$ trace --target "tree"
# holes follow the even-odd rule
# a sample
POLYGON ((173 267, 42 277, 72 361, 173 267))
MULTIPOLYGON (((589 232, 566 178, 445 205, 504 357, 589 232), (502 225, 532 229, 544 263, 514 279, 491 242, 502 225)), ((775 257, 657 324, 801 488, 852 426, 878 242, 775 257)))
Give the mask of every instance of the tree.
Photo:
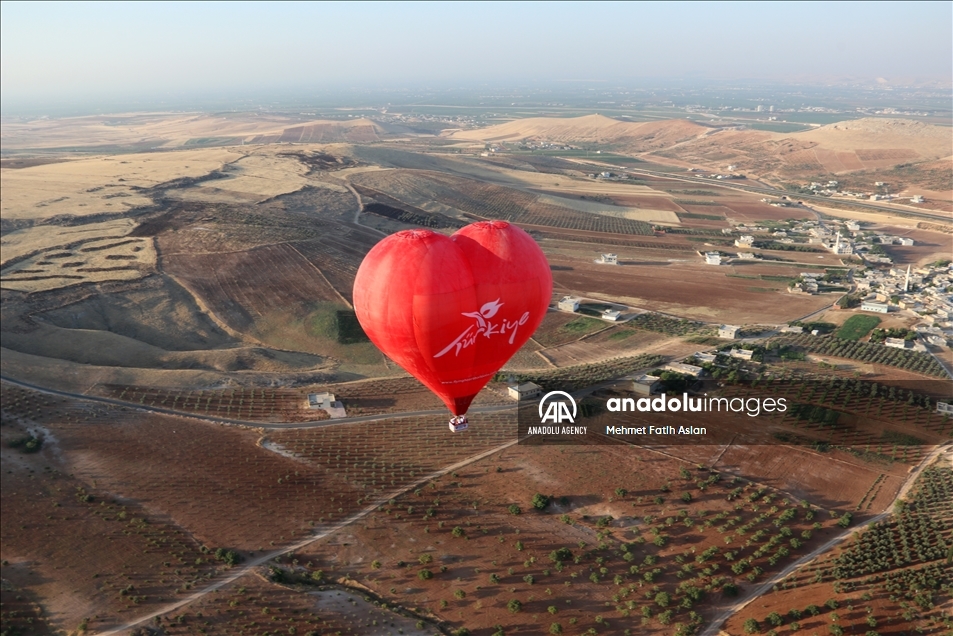
POLYGON ((773 612, 767 616, 766 620, 772 625, 776 627, 780 626, 782 624, 783 620, 779 613, 773 612))
POLYGON ((563 631, 561 626, 557 621, 551 624, 549 629, 549 633, 555 635, 562 634, 563 631))
POLYGON ((512 504, 508 507, 508 512, 509 510, 510 514, 517 515, 521 514, 521 508, 516 504, 512 504))
POLYGON ((743 629, 746 634, 754 634, 760 632, 760 624, 756 619, 750 618, 745 620, 743 624, 743 629))
POLYGON ((532 505, 535 509, 540 510, 545 510, 549 506, 551 498, 540 493, 536 493, 532 499, 532 505))
POLYGON ((668 606, 671 602, 670 595, 666 592, 663 591, 656 594, 654 598, 656 604, 663 608, 668 606))
POLYGON ((457 526, 452 529, 451 533, 453 537, 457 537, 457 538, 461 537, 465 535, 465 531, 462 527, 458 526, 457 526))
POLYGON ((517 613, 521 611, 522 607, 522 603, 517 599, 513 599, 508 602, 507 606, 508 610, 512 613, 517 613))
POLYGON ((428 580, 432 578, 433 574, 431 570, 425 568, 418 571, 418 578, 422 580, 428 580))
POLYGON ((556 563, 566 561, 572 559, 572 553, 570 549, 566 547, 563 547, 558 549, 551 552, 549 556, 550 560, 556 563))

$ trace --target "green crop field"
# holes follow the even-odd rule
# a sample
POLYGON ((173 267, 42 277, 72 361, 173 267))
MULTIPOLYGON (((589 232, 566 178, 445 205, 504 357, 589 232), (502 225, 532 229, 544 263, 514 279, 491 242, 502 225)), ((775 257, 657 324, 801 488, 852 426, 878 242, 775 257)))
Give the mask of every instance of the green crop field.
POLYGON ((851 317, 843 324, 836 334, 836 337, 848 340, 858 340, 866 335, 874 328, 880 324, 880 318, 873 316, 857 314, 851 317))

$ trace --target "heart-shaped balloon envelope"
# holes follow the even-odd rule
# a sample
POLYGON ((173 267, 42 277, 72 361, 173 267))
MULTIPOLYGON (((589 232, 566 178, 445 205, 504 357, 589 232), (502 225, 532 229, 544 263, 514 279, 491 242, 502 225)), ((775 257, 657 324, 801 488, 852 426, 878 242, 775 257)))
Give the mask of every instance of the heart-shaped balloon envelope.
POLYGON ((365 257, 356 275, 353 297, 356 315, 366 334, 380 350, 438 395, 455 415, 464 415, 476 394, 536 331, 548 308, 552 292, 552 278, 549 264, 536 242, 523 230, 504 221, 477 222, 459 230, 451 237, 428 230, 404 230, 382 240, 365 257))

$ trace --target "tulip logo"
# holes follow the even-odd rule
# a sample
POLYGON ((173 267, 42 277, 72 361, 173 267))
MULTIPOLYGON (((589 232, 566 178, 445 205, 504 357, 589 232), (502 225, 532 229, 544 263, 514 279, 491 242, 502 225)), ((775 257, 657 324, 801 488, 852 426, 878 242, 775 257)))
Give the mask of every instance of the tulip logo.
POLYGON ((478 337, 482 336, 489 338, 495 335, 509 335, 508 342, 513 345, 518 328, 529 320, 530 312, 526 312, 517 320, 509 320, 505 318, 497 321, 490 320, 497 315, 503 304, 499 299, 485 303, 477 312, 463 312, 461 315, 474 319, 475 323, 470 325, 445 348, 432 357, 439 358, 453 350, 456 357, 462 350, 476 344, 478 337))

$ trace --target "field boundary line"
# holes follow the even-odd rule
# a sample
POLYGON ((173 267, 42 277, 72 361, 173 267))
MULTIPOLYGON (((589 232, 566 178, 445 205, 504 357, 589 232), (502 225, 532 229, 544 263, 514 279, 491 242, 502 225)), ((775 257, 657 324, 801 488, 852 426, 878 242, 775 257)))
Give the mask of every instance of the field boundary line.
MULTIPOLYGON (((164 407, 149 406, 106 397, 75 393, 43 387, 15 379, 0 374, 0 381, 42 393, 79 400, 101 403, 144 412, 148 412, 218 424, 225 424, 257 429, 274 430, 289 430, 372 422, 430 415, 439 415, 447 412, 442 409, 398 412, 302 422, 269 422, 242 420, 169 409, 164 407)), ((494 404, 474 407, 470 412, 479 413, 491 413, 516 408, 514 404, 494 404)))
POLYGON ((381 496, 368 506, 344 519, 298 542, 257 558, 205 588, 190 595, 186 598, 168 605, 161 609, 113 628, 98 632, 98 636, 113 636, 134 628, 154 618, 177 610, 193 603, 208 594, 228 585, 262 565, 280 556, 300 549, 321 540, 342 529, 366 517, 387 501, 453 471, 486 458, 518 443, 518 438, 504 444, 482 452, 431 473, 408 485, 381 496))
POLYGON ((286 243, 290 248, 310 265, 318 274, 321 278, 334 292, 348 308, 353 309, 353 305, 349 302, 346 299, 330 282, 320 269, 306 257, 291 243, 286 243))
POLYGON ((365 211, 365 205, 360 194, 349 181, 347 176, 342 180, 344 185, 356 199, 358 207, 354 215, 354 224, 387 237, 386 233, 378 229, 360 223, 359 218, 361 214, 365 211))

